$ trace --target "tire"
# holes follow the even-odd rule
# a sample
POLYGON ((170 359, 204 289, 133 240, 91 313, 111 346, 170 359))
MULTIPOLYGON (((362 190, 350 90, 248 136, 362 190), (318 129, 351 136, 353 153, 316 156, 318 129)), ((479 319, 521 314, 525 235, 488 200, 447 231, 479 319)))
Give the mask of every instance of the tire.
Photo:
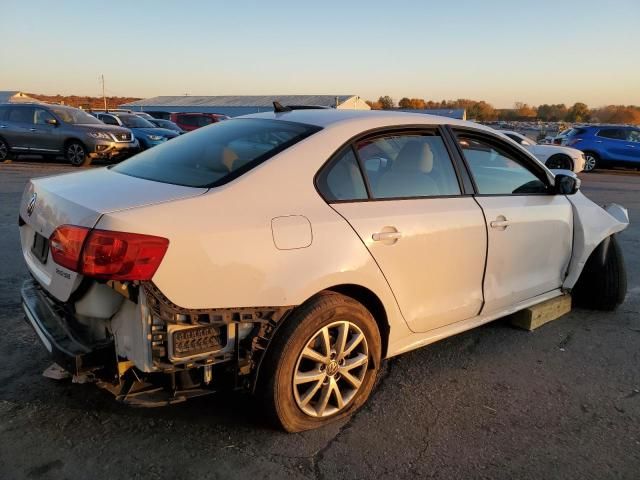
POLYGON ((622 252, 615 236, 611 236, 606 239, 596 248, 587 261, 578 281, 572 292, 573 299, 576 306, 607 311, 613 311, 624 301, 627 289, 627 276, 622 252))
POLYGON ((9 145, 4 140, 0 138, 0 162, 3 162, 7 160, 11 160, 13 159, 13 155, 11 151, 10 150, 9 145))
POLYGON ((573 163, 570 157, 566 155, 560 154, 556 154, 547 159, 545 165, 550 169, 560 169, 573 170, 573 163))
POLYGON ((595 153, 591 152, 584 152, 585 158, 584 172, 590 172, 600 167, 600 160, 599 156, 595 153))
POLYGON ((381 363, 381 338, 377 325, 370 312, 354 299, 332 292, 321 292, 296 309, 280 328, 267 351, 257 383, 257 395, 262 398, 267 419, 289 432, 297 432, 317 428, 352 414, 366 402, 375 384, 381 363), (338 339, 344 335, 345 353, 357 338, 362 338, 342 359, 339 353, 338 339), (327 356, 323 340, 325 331, 330 341, 332 356, 327 356), (340 407, 339 398, 345 403, 340 407), (326 358, 319 362, 318 356, 326 358), (314 380, 307 380, 311 374, 314 380), (314 353, 311 358, 307 352, 314 353))
POLYGON ((65 145, 65 157, 68 162, 77 167, 88 166, 91 164, 91 159, 88 154, 86 147, 81 143, 77 141, 71 141, 65 145))

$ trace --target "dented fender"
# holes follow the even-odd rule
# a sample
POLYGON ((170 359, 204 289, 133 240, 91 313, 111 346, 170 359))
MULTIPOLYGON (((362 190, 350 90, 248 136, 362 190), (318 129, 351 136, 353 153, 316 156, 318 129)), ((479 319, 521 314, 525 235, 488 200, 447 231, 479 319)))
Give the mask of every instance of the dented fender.
POLYGON ((574 287, 590 255, 603 240, 627 228, 629 224, 628 212, 625 208, 617 204, 612 204, 602 207, 589 200, 584 194, 578 192, 567 197, 572 206, 574 227, 574 235, 572 255, 565 280, 563 284, 563 289, 570 290, 574 287))

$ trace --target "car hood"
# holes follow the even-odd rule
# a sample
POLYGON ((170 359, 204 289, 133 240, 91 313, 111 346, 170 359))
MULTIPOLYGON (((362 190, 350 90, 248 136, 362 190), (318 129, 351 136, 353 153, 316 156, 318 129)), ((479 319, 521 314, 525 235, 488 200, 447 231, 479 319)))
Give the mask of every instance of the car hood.
POLYGON ((116 126, 104 124, 74 124, 73 127, 88 132, 93 132, 97 131, 109 133, 116 133, 120 134, 125 133, 130 133, 131 131, 130 129, 123 127, 116 126))
POLYGON ((131 128, 132 131, 137 134, 156 135, 163 136, 169 138, 173 138, 179 135, 178 133, 171 130, 166 129, 162 128, 131 128))

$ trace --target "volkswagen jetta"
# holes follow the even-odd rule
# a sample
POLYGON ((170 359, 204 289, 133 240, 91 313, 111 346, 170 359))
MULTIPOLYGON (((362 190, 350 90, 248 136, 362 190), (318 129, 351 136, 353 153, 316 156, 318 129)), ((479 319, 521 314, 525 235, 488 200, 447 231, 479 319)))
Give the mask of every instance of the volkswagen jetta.
POLYGON ((614 235, 629 225, 626 209, 613 204, 604 209, 584 197, 572 172, 551 172, 528 152, 486 127, 445 118, 403 113, 319 110, 261 113, 218 123, 175 139, 115 166, 30 181, 24 193, 19 219, 22 250, 32 278, 25 283, 22 294, 25 316, 56 361, 73 374, 92 378, 126 404, 151 406, 169 404, 224 388, 246 388, 261 398, 268 414, 289 432, 314 428, 354 412, 370 396, 383 359, 406 352, 569 292, 584 306, 611 310, 625 299, 626 281, 622 256, 614 235))

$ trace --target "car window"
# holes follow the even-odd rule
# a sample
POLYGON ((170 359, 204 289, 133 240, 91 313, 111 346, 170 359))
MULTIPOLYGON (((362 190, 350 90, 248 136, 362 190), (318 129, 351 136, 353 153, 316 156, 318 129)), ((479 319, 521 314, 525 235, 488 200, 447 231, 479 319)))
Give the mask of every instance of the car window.
POLYGON ((627 141, 631 142, 640 143, 640 130, 630 129, 627 136, 627 141))
POLYGON ((51 113, 46 110, 38 108, 35 109, 34 123, 39 125, 43 125, 47 124, 47 120, 55 120, 55 119, 51 113))
POLYGON ((107 124, 112 125, 119 126, 117 119, 110 115, 100 115, 99 119, 104 123, 107 124))
POLYGON ((601 129, 597 134, 598 137, 621 140, 627 140, 627 135, 624 129, 616 128, 610 128, 608 129, 601 129))
POLYGON ((373 198, 404 198, 457 195, 461 193, 453 165, 443 141, 437 134, 417 134, 411 133, 380 136, 358 142, 356 148, 365 172, 373 198))
POLYGON ((196 119, 197 126, 202 127, 206 126, 212 123, 214 123, 214 121, 211 117, 205 116, 197 116, 196 119))
POLYGON ((14 107, 10 109, 8 116, 8 121, 20 123, 24 123, 33 124, 34 108, 30 107, 14 107))
POLYGON ((461 134, 457 138, 475 181, 479 193, 494 195, 517 194, 532 194, 547 193, 547 185, 527 168, 513 155, 506 150, 483 140, 461 134))
POLYGON ((347 200, 360 200, 368 198, 364 181, 362 177, 358 163, 352 148, 348 148, 341 153, 322 170, 317 179, 317 185, 320 192, 326 201, 347 200))
POLYGON ((178 137, 152 149, 143 152, 113 167, 114 171, 133 176, 166 183, 196 187, 213 187, 227 182, 319 130, 318 127, 291 122, 259 119, 239 119, 218 123, 210 128, 196 130, 188 135, 178 137))

